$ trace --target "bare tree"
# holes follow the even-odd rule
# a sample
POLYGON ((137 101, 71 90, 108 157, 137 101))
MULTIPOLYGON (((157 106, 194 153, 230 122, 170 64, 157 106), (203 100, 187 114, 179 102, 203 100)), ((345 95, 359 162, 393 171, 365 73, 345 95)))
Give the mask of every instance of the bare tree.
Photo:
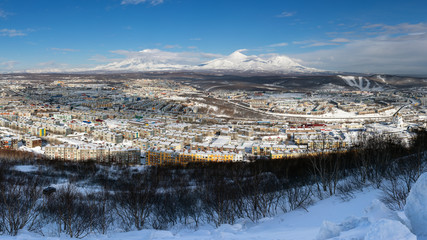
POLYGON ((120 219, 127 230, 134 228, 141 230, 146 224, 152 210, 152 200, 153 200, 156 188, 153 183, 148 181, 146 176, 141 174, 137 174, 132 178, 133 182, 128 184, 127 186, 123 186, 123 190, 115 193, 114 197, 115 205, 114 209, 116 214, 120 219))
POLYGON ((214 223, 217 227, 224 223, 230 224, 234 224, 236 219, 235 209, 233 207, 231 199, 235 196, 236 192, 233 192, 228 184, 232 184, 226 182, 225 179, 217 179, 210 185, 206 186, 204 194, 203 193, 204 210, 207 215, 208 220, 214 223))
POLYGON ((326 135, 327 134, 322 134, 318 140, 318 141, 314 143, 314 147, 316 151, 310 158, 312 169, 312 173, 315 178, 316 183, 319 196, 321 199, 323 196, 323 192, 327 192, 330 196, 335 194, 339 178, 340 170, 341 159, 339 153, 332 154, 330 149, 333 143, 326 135))
POLYGON ((393 178, 386 183, 381 187, 383 193, 381 197, 381 201, 387 205, 390 209, 397 210, 402 210, 406 203, 406 199, 409 193, 403 183, 397 178, 393 178))
POLYGON ((40 190, 37 185, 37 180, 32 185, 22 180, 14 181, 2 182, 0 192, 0 230, 14 236, 18 234, 18 230, 23 229, 25 226, 33 224, 39 214, 37 208, 40 196, 40 190))
POLYGON ((58 233, 65 232, 69 237, 83 238, 93 231, 98 211, 97 203, 86 197, 86 195, 78 191, 74 185, 68 184, 57 191, 48 199, 45 208, 47 218, 52 218, 58 224, 58 233))

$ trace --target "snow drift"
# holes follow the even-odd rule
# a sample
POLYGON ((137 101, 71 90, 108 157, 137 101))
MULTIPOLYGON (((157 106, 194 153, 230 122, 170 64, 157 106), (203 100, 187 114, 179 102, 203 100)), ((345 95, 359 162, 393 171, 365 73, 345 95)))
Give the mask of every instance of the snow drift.
POLYGON ((404 211, 410 223, 412 230, 417 236, 421 236, 427 239, 427 173, 423 173, 419 178, 412 188, 407 199, 406 204, 404 211))

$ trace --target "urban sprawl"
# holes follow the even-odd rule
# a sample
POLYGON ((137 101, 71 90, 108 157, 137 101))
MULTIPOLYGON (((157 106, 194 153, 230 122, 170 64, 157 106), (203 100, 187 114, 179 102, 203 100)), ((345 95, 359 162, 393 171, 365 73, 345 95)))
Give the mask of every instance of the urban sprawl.
POLYGON ((9 76, 0 80, 1 89, 0 94, 0 148, 30 151, 50 159, 77 161, 94 161, 108 163, 143 164, 151 165, 172 164, 184 164, 192 162, 212 162, 245 161, 258 158, 279 159, 328 151, 342 151, 356 144, 362 135, 366 136, 378 134, 390 135, 403 139, 410 139, 413 128, 426 127, 426 96, 423 92, 390 90, 371 91, 332 89, 308 92, 256 91, 217 89, 213 87, 203 89, 188 82, 157 79, 132 79, 121 85, 113 80, 100 82, 89 77, 75 76, 48 81, 32 81, 9 76))

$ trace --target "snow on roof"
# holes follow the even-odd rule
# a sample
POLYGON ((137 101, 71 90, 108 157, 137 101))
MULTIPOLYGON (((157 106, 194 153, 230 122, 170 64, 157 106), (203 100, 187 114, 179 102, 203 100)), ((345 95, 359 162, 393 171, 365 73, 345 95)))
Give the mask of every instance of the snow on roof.
POLYGON ((224 145, 229 144, 231 140, 231 137, 229 136, 220 136, 212 142, 212 145, 222 145, 220 146, 224 145))

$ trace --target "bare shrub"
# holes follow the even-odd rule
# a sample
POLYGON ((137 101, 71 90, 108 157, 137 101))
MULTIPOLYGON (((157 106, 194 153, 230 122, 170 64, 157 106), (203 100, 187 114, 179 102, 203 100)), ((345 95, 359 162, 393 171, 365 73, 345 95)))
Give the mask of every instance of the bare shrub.
POLYGON ((133 182, 128 184, 127 186, 123 186, 123 191, 117 191, 114 195, 114 199, 115 205, 114 207, 115 213, 120 219, 125 230, 129 230, 135 228, 139 230, 143 229, 147 222, 149 217, 152 210, 152 202, 156 188, 147 179, 145 175, 137 174, 133 177, 133 182))
POLYGON ((41 194, 36 181, 32 184, 26 182, 22 181, 15 181, 3 182, 0 188, 0 229, 1 231, 13 236, 17 235, 19 229, 23 229, 25 226, 32 225, 39 215, 37 208, 39 202, 38 200, 41 194))
POLYGON ((232 191, 231 183, 227 182, 223 179, 219 179, 212 184, 207 186, 206 186, 203 196, 202 200, 204 204, 204 210, 207 216, 207 221, 214 223, 217 227, 223 224, 234 224, 236 219, 235 209, 233 203, 230 199, 234 199, 236 194, 239 192, 235 191, 232 191))
POLYGON ((401 181, 397 179, 393 179, 383 185, 381 189, 383 194, 380 199, 386 206, 393 210, 402 210, 406 203, 406 199, 409 193, 408 189, 406 188, 404 183, 401 181))
POLYGON ((46 217, 50 220, 56 222, 58 229, 58 233, 65 232, 69 237, 83 238, 93 231, 99 209, 96 202, 92 200, 85 195, 78 191, 74 185, 67 185, 61 188, 49 197, 44 208, 46 217))
POLYGON ((307 207, 313 204, 313 200, 312 196, 313 196, 311 187, 309 186, 305 186, 301 187, 293 187, 286 190, 286 195, 288 199, 289 209, 291 211, 297 209, 301 209, 301 208, 307 211, 307 207))
POLYGON ((361 180, 359 175, 355 174, 345 179, 339 184, 337 188, 338 192, 338 196, 344 201, 347 201, 355 197, 355 192, 362 189, 365 185, 363 181, 361 180))

